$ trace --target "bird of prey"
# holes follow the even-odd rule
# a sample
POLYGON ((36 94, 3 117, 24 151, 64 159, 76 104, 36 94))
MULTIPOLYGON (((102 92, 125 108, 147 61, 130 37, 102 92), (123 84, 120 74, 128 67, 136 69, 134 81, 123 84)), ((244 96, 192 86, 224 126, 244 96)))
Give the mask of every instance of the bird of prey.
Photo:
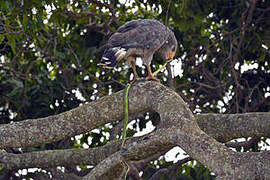
POLYGON ((134 76, 132 83, 136 81, 138 77, 136 70, 136 58, 140 57, 147 68, 148 74, 145 80, 154 80, 160 82, 157 78, 153 76, 150 65, 153 57, 154 53, 156 53, 160 55, 162 59, 166 60, 173 59, 177 49, 178 44, 174 34, 169 28, 165 26, 157 20, 145 19, 139 19, 130 21, 119 27, 117 31, 110 37, 107 43, 103 47, 104 53, 98 65, 102 66, 104 68, 112 68, 118 64, 121 59, 127 59, 133 70, 134 76))

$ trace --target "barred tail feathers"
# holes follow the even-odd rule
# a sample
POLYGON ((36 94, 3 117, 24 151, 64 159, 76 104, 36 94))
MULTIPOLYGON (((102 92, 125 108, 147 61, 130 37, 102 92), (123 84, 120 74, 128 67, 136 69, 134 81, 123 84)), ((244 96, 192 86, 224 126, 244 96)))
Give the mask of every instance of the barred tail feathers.
POLYGON ((117 47, 113 47, 115 48, 111 48, 105 51, 104 55, 102 56, 101 60, 98 65, 100 65, 104 67, 105 68, 112 68, 117 65, 120 60, 125 57, 126 53, 126 49, 125 48, 117 47))

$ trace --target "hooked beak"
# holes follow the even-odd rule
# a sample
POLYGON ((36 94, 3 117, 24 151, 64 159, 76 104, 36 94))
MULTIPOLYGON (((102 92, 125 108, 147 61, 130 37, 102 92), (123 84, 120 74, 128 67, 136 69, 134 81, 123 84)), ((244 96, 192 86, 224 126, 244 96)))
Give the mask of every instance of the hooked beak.
POLYGON ((168 60, 173 59, 174 58, 174 54, 171 50, 170 52, 169 50, 168 57, 167 56, 168 60))

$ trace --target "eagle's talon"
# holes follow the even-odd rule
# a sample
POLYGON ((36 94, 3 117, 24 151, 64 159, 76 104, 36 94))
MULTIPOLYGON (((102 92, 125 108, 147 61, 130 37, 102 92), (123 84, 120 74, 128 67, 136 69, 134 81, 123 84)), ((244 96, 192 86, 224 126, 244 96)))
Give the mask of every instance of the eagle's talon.
POLYGON ((157 78, 153 76, 149 76, 145 78, 147 79, 145 80, 150 81, 154 81, 159 82, 161 81, 157 78))
POLYGON ((145 78, 137 78, 133 79, 131 82, 130 80, 130 84, 133 84, 137 82, 144 81, 145 81, 145 78))
POLYGON ((134 79, 131 81, 130 80, 130 84, 134 84, 138 79, 136 79, 138 78, 134 79))

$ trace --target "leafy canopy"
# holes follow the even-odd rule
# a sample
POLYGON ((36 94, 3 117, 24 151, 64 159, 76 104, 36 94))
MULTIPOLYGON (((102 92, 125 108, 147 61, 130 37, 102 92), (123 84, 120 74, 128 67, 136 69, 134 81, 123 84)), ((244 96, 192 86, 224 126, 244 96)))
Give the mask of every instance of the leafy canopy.
MULTIPOLYGON (((181 75, 171 78, 174 73, 168 65, 166 71, 158 75, 162 83, 175 89, 184 99, 195 113, 239 113, 255 111, 269 111, 270 73, 269 51, 270 43, 270 1, 257 1, 254 6, 255 1, 237 0, 223 0, 219 1, 203 0, 189 0, 129 1, 126 5, 118 1, 99 1, 95 0, 87 1, 66 1, 38 0, 26 1, 16 0, 12 1, 2 0, 0 4, 0 123, 5 123, 48 116, 66 111, 78 106, 82 103, 90 102, 124 88, 133 72, 123 63, 113 70, 104 70, 96 65, 101 55, 98 49, 119 26, 132 19, 146 18, 157 19, 169 26, 174 32, 178 40, 179 46, 177 58, 181 62, 183 71, 181 75)), ((110 129, 118 124, 104 126, 100 131, 88 133, 76 138, 65 140, 37 148, 53 149, 58 148, 85 147, 94 147, 106 144, 109 139, 110 129)), ((200 165, 185 165, 179 168, 177 174, 181 177, 197 179, 210 178, 211 174, 200 165)), ((155 126, 158 120, 158 115, 146 113, 135 118, 134 129, 129 129, 128 133, 129 137, 137 131, 136 127, 143 129, 148 121, 152 121, 155 126)), ((152 164, 144 173, 145 178, 157 171, 157 164, 152 164)), ((165 62, 157 58, 153 62, 153 68, 156 69, 165 62)), ((172 165, 164 160, 158 160, 159 167, 167 167, 172 165)), ((145 76, 146 71, 144 67, 139 70, 139 76, 145 76)), ((21 151, 31 151, 29 148, 21 151)), ((257 146, 252 149, 257 150, 257 146)))

